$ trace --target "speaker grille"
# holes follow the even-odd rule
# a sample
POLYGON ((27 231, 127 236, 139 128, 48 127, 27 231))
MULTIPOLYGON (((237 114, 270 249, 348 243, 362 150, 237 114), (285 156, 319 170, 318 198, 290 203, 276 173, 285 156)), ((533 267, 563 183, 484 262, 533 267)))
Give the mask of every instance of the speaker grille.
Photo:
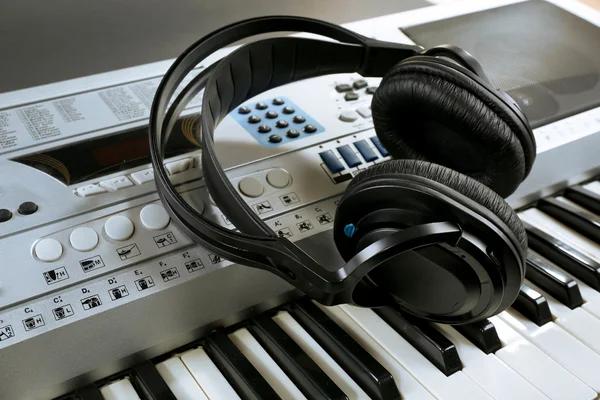
POLYGON ((478 59, 495 86, 509 93, 523 109, 533 128, 538 127, 600 105, 600 28, 552 4, 539 0, 531 0, 524 2, 401 29, 414 42, 426 48, 442 44, 452 44, 462 47, 478 59))

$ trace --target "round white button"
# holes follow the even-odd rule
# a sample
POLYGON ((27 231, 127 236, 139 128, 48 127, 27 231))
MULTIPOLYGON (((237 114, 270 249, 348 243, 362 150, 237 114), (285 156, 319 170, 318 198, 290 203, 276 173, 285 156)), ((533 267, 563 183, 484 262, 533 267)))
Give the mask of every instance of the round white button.
POLYGON ((81 227, 74 230, 70 235, 70 242, 73 248, 77 250, 82 252, 89 251, 95 248, 99 241, 98 234, 92 229, 88 227, 81 227))
POLYGON ((54 239, 48 238, 43 239, 36 243, 34 250, 36 255, 38 259, 44 262, 52 262, 58 260, 62 256, 63 250, 61 243, 54 239))
POLYGON ((170 221, 170 217, 162 205, 156 204, 151 204, 142 208, 140 212, 140 219, 142 223, 147 229, 152 230, 161 230, 167 227, 170 221))
POLYGON ((239 183, 239 190, 245 195, 249 197, 258 197, 263 194, 264 190, 262 183, 253 177, 244 177, 239 183))
POLYGON ((344 122, 353 122, 357 120, 359 116, 355 111, 351 110, 346 110, 342 111, 339 117, 340 120, 344 122))
POLYGON ((280 169, 276 169, 269 171, 266 178, 268 183, 272 186, 276 188, 284 188, 288 186, 290 182, 290 175, 287 171, 280 169))
POLYGON ((134 229, 134 225, 132 221, 128 218, 124 216, 112 216, 105 222, 104 229, 108 237, 114 240, 119 241, 123 241, 129 239, 133 235, 134 229))

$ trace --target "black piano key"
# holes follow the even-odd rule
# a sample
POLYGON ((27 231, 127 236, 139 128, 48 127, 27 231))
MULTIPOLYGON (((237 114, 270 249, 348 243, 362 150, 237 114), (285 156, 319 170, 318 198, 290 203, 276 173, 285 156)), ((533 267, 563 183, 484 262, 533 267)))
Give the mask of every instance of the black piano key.
POLYGON ((95 385, 91 384, 76 390, 75 394, 78 400, 104 400, 98 388, 95 385))
POLYGON ((529 252, 527 256, 527 261, 526 278, 535 284, 562 303, 571 309, 582 306, 583 302, 579 287, 576 281, 568 276, 545 260, 538 256, 529 252))
POLYGON ((288 309, 290 313, 299 323, 370 397, 376 399, 401 399, 396 383, 392 375, 346 332, 313 303, 308 299, 303 299, 291 305, 288 309))
POLYGON ((389 307, 377 308, 373 310, 388 324, 431 362, 442 372, 447 376, 449 376, 463 368, 456 348, 453 343, 442 334, 426 322, 409 316, 400 314, 399 312, 389 307))
POLYGON ((453 326, 456 330, 464 336, 486 354, 490 354, 499 350, 502 346, 501 342, 496 331, 495 327, 491 321, 486 319, 473 323, 453 326))
POLYGON ((580 210, 571 205, 554 198, 545 198, 538 201, 537 208, 547 214, 586 237, 600 244, 600 217, 596 216, 591 213, 580 210))
POLYGON ((158 372, 155 367, 150 361, 147 361, 137 365, 132 369, 134 381, 137 385, 144 393, 149 400, 177 400, 162 377, 158 372))
POLYGON ((347 399, 346 395, 328 376, 272 318, 265 314, 252 320, 252 322, 247 328, 272 358, 308 399, 347 399))
POLYGON ((600 216, 600 195, 585 188, 579 185, 575 185, 566 189, 564 195, 568 199, 574 202, 596 214, 600 216))
POLYGON ((241 398, 248 399, 281 399, 265 379, 255 368, 251 363, 235 345, 225 334, 215 334, 206 339, 203 346, 207 354, 241 398))
POLYGON ((513 308, 518 311, 533 322, 540 326, 552 321, 552 315, 547 300, 539 293, 525 284, 523 284, 520 289, 519 295, 512 305, 513 308))
POLYGON ((527 231, 529 246, 535 251, 551 261, 555 264, 581 280, 593 288, 600 291, 600 263, 599 263, 558 239, 523 221, 523 224, 527 231))

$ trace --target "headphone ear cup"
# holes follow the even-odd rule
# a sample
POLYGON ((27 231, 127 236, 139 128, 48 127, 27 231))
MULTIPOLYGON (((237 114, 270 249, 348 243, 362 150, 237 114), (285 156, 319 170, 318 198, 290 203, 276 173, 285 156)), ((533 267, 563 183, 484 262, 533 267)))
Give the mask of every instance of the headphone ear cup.
POLYGON ((472 78, 452 67, 429 60, 424 56, 417 56, 397 64, 382 80, 372 100, 372 113, 375 129, 382 143, 394 158, 423 160, 442 165, 460 172, 486 185, 503 197, 507 197, 514 192, 527 175, 532 161, 525 158, 531 151, 530 133, 517 123, 513 110, 472 78))

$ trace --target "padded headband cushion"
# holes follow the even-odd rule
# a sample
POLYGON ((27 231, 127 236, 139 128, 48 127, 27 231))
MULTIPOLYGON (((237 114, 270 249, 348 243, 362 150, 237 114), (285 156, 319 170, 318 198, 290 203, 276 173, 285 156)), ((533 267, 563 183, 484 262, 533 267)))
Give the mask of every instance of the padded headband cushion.
POLYGON ((424 160, 452 168, 481 182, 505 198, 513 193, 526 176, 526 166, 523 146, 531 146, 524 138, 530 133, 523 131, 507 114, 505 105, 477 82, 466 75, 447 65, 425 60, 414 60, 399 63, 384 77, 372 100, 372 114, 376 131, 383 144, 394 158, 402 158, 424 160))
POLYGON ((460 195, 465 196, 489 210, 494 214, 512 231, 525 254, 528 248, 526 232, 520 219, 514 211, 498 194, 474 179, 448 168, 427 162, 414 160, 391 160, 384 163, 378 164, 367 169, 356 175, 346 189, 345 193, 351 196, 351 190, 360 183, 372 178, 386 175, 403 174, 414 175, 429 179, 444 185, 460 194, 459 196, 450 192, 443 193, 464 204, 465 202, 460 195))

